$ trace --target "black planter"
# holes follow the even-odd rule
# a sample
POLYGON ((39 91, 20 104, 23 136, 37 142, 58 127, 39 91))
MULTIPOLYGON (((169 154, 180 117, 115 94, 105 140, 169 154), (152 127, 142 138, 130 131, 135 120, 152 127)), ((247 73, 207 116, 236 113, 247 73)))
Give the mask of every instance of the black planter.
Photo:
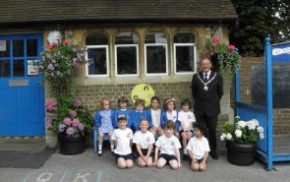
POLYGON ((243 166, 250 165, 254 163, 256 153, 257 145, 255 144, 241 144, 232 142, 228 142, 226 143, 227 151, 227 160, 231 163, 237 165, 243 166))
POLYGON ((86 148, 85 137, 80 135, 75 136, 61 135, 60 133, 59 137, 60 151, 61 154, 68 155, 72 155, 79 154, 83 152, 84 152, 85 148, 86 148))

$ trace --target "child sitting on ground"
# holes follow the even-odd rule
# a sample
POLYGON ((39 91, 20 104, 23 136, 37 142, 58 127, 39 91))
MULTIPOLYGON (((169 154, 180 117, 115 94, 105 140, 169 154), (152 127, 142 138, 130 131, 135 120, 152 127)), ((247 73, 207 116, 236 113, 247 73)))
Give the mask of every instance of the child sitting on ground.
POLYGON ((142 119, 140 123, 140 130, 135 133, 133 139, 133 143, 135 143, 137 150, 137 156, 138 156, 137 160, 137 164, 142 167, 147 166, 152 166, 153 162, 152 156, 153 152, 153 145, 155 142, 155 141, 153 133, 148 130, 149 126, 149 123, 147 119, 142 119))
POLYGON ((165 124, 164 131, 164 135, 160 136, 156 142, 155 145, 156 146, 155 153, 155 160, 154 162, 158 169, 159 168, 163 168, 168 162, 172 169, 182 168, 179 149, 181 148, 181 145, 177 137, 174 136, 175 124, 173 121, 169 121, 165 124), (160 150, 160 155, 158 160, 158 154, 160 150))
POLYGON ((118 167, 122 169, 127 168, 131 168, 133 165, 134 156, 133 156, 131 148, 131 142, 133 138, 133 133, 131 129, 129 128, 127 128, 127 117, 124 115, 119 115, 118 117, 119 129, 116 129, 114 130, 111 138, 115 143, 116 149, 115 147, 114 153, 116 158, 117 164, 118 167))
POLYGON ((203 126, 199 124, 195 124, 194 129, 194 137, 190 139, 190 140, 186 148, 190 157, 191 161, 191 166, 192 170, 196 171, 201 170, 199 171, 203 171, 206 169, 207 165, 207 161, 210 150, 209 144, 207 138, 203 136, 204 128, 203 126))

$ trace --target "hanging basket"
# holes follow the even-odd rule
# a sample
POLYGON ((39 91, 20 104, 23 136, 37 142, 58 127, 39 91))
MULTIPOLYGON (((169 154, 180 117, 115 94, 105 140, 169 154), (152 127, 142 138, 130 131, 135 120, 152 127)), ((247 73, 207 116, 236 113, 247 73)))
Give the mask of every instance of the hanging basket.
POLYGON ((70 136, 62 134, 59 134, 59 135, 60 153, 66 155, 73 155, 83 153, 86 147, 85 139, 85 136, 80 135, 76 135, 70 136))
POLYGON ((228 162, 229 162, 236 165, 245 166, 250 165, 254 163, 257 147, 257 145, 255 144, 243 144, 231 142, 227 142, 226 144, 227 150, 227 158, 228 162))

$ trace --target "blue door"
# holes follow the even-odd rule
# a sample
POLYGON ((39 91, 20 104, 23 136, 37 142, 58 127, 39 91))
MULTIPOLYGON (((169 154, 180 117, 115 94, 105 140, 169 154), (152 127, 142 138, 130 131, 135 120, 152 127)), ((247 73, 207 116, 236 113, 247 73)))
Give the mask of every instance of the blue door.
POLYGON ((43 136, 45 132, 44 117, 44 98, 43 75, 38 70, 38 64, 41 60, 40 52, 42 51, 42 34, 22 34, 20 35, 0 35, 0 136, 43 136))

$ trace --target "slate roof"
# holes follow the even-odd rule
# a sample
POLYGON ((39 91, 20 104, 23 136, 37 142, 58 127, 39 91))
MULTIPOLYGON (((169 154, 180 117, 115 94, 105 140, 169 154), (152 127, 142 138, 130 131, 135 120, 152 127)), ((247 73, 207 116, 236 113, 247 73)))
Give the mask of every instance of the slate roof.
POLYGON ((183 21, 207 21, 234 20, 238 18, 234 7, 230 0, 57 0, 0 0, 0 24, 36 22, 44 22, 63 21, 68 22, 75 21, 108 22, 141 21, 183 21))

